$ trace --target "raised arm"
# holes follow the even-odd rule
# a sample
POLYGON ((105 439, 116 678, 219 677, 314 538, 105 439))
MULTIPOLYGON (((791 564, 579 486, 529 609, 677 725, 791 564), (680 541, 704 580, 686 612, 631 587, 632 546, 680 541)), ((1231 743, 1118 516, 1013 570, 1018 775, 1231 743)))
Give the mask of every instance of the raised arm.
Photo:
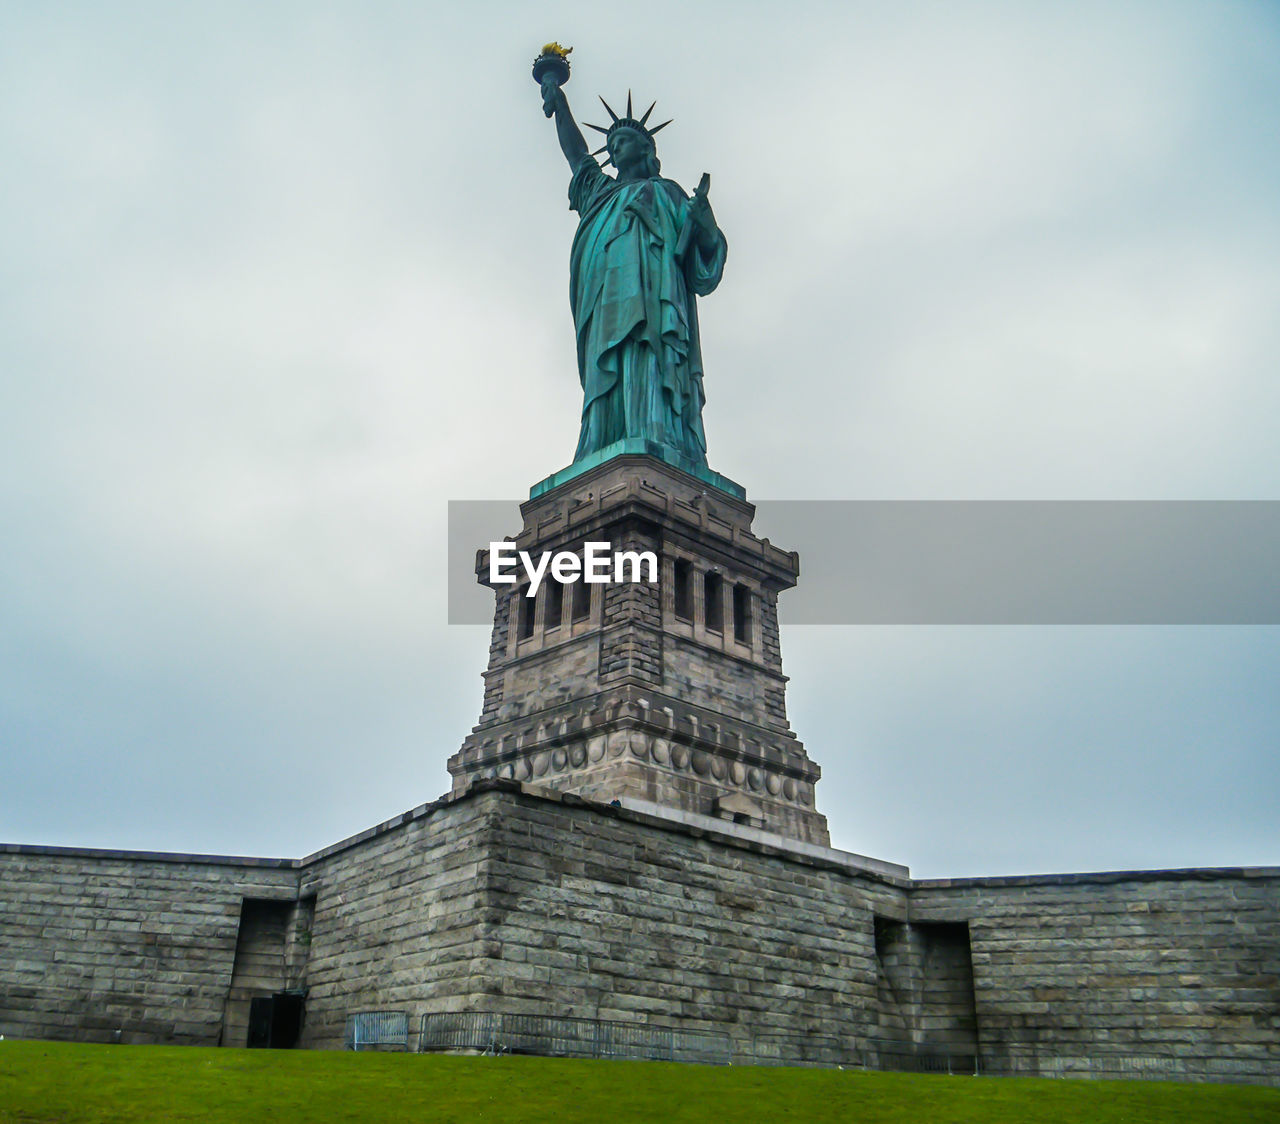
POLYGON ((563 152, 572 170, 576 171, 581 161, 588 153, 588 148, 584 138, 573 117, 562 89, 553 79, 543 79, 542 90, 544 113, 549 117, 555 116, 558 139, 563 152))

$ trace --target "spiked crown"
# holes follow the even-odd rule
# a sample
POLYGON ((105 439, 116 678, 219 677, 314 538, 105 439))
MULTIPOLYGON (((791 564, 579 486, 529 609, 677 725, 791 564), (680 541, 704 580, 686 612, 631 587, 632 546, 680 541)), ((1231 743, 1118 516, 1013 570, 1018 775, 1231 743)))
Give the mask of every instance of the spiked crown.
POLYGON ((671 123, 673 118, 651 128, 646 125, 657 101, 653 102, 640 119, 633 117, 632 96, 628 90, 626 113, 622 116, 617 115, 601 96, 601 102, 612 120, 608 127, 583 122, 587 127, 605 135, 606 143, 590 155, 595 156, 607 151, 609 138, 619 129, 633 129, 652 141, 653 135, 671 123))

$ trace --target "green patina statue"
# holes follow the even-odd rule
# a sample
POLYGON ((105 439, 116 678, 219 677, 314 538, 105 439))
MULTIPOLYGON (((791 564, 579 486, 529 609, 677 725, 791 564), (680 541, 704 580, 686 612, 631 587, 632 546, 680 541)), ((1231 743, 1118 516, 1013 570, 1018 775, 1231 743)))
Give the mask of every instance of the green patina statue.
POLYGON ((653 135, 670 122, 648 127, 652 107, 640 118, 633 117, 630 94, 623 117, 604 104, 612 120, 608 127, 588 126, 606 135, 605 146, 592 154, 573 118, 560 83, 569 75, 564 49, 550 44, 534 73, 541 85, 545 115, 555 118, 559 142, 572 171, 568 200, 580 218, 571 253, 570 298, 576 330, 579 373, 584 392, 581 431, 574 463, 623 441, 640 438, 669 459, 706 470, 706 443, 700 414, 705 400, 695 297, 710 294, 721 280, 727 247, 708 202, 709 177, 705 175, 691 198, 672 180, 661 178, 653 135), (606 176, 593 157, 605 152, 617 175, 606 176))

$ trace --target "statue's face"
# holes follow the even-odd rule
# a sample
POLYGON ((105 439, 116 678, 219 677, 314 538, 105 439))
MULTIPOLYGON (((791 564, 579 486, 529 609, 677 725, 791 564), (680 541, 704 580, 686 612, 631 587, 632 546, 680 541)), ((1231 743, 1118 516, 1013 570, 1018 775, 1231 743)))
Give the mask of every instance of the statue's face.
POLYGON ((647 159, 649 148, 647 141, 631 128, 618 129, 609 140, 609 150, 611 161, 621 174, 632 171, 642 171, 647 159))

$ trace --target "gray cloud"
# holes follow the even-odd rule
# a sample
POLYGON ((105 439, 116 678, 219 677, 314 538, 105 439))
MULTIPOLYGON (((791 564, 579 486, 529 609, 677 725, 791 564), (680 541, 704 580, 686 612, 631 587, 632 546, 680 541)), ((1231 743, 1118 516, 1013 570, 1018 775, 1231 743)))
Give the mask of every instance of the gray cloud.
MULTIPOLYGON (((284 4, 10 7, 0 51, 0 146, 7 170, 0 267, 0 520, 7 531, 0 580, 1 837, 36 842, 300 853, 445 790, 444 761, 478 714, 485 630, 445 626, 446 501, 514 496, 570 459, 579 405, 567 304, 566 173, 527 70, 533 53, 552 36, 577 46, 570 96, 584 117, 597 93, 655 98, 677 123, 661 135, 664 172, 688 186, 706 169, 731 250, 725 285, 703 304, 711 463, 762 499, 1275 499, 1280 221, 1274 129, 1280 20, 1258 4, 799 6, 780 21, 775 5, 649 5, 644 17, 583 5, 284 4)), ((845 846, 913 863, 918 873, 1274 861, 1275 630, 786 630, 793 724, 826 772, 819 800, 845 846)))

